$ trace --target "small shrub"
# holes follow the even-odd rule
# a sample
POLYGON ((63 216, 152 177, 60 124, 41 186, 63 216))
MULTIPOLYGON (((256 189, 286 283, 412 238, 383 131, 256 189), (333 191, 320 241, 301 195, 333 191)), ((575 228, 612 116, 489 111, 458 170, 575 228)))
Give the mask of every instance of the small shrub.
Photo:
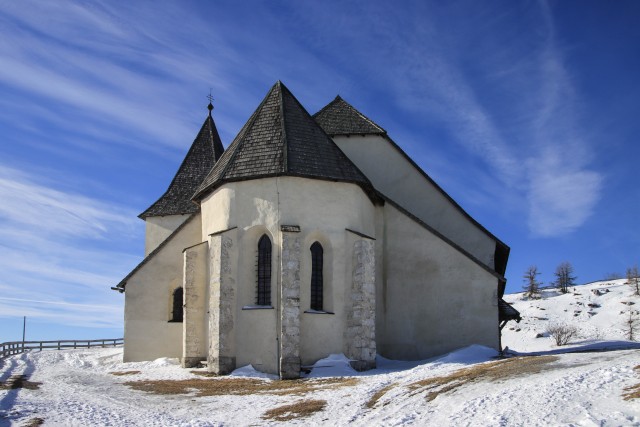
POLYGON ((562 346, 568 344, 572 338, 576 337, 578 333, 578 328, 573 325, 568 324, 564 323, 557 323, 555 324, 551 324, 548 329, 547 332, 554 340, 557 346, 562 346))

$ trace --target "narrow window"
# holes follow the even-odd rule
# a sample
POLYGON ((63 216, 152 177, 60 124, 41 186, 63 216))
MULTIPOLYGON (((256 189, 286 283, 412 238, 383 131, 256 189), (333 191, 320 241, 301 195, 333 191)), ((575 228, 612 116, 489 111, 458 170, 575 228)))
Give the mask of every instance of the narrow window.
POLYGON ((319 241, 312 244, 310 249, 312 262, 311 287, 311 300, 310 307, 312 310, 323 311, 323 249, 319 241))
POLYGON ((258 243, 257 278, 257 299, 256 304, 260 305, 271 306, 271 256, 272 246, 269 237, 265 234, 260 239, 258 243))
POLYGON ((171 322, 183 322, 183 289, 184 288, 180 287, 174 290, 173 297, 173 302, 172 311, 171 322))

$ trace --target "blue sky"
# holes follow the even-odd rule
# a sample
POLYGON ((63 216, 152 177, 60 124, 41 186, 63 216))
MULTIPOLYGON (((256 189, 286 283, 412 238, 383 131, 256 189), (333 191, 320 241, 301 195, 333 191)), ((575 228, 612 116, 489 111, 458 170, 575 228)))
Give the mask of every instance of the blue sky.
POLYGON ((135 217, 164 192, 205 118, 209 89, 215 98, 214 118, 226 147, 275 81, 281 79, 312 114, 339 94, 387 130, 390 136, 470 214, 512 248, 507 272, 508 292, 520 291, 523 271, 531 264, 537 265, 546 284, 561 261, 571 262, 580 283, 603 278, 640 262, 640 145, 637 140, 640 130, 640 3, 583 1, 311 2, 256 1, 244 2, 31 2, 0 1, 0 342, 21 338, 22 316, 27 316, 27 339, 121 337, 123 296, 110 289, 143 258, 145 223, 135 217))

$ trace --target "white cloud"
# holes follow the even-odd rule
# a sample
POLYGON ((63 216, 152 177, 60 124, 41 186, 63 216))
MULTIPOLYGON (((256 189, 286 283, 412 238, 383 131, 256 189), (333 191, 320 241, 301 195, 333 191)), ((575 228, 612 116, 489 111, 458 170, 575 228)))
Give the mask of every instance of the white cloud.
MULTIPOLYGON (((530 5, 527 17, 540 28, 528 37, 504 38, 505 31, 514 31, 512 18, 522 19, 522 11, 506 10, 497 15, 482 3, 466 4, 464 10, 452 5, 421 4, 407 17, 406 11, 400 13, 392 7, 377 6, 363 11, 344 39, 350 45, 354 67, 369 67, 372 51, 379 63, 390 64, 376 69, 366 77, 395 93, 397 106, 415 117, 422 115, 445 129, 464 153, 456 168, 465 172, 455 176, 458 195, 467 195, 470 200, 461 200, 463 205, 489 198, 505 204, 516 204, 501 211, 509 213, 510 218, 529 218, 525 223, 534 236, 552 237, 574 232, 588 220, 600 199, 604 184, 603 174, 589 167, 592 155, 591 140, 581 121, 581 99, 575 88, 556 37, 553 20, 545 2, 530 5), (569 193, 572 206, 583 211, 578 213, 562 207, 558 200, 569 193), (474 187, 476 192, 485 192, 485 198, 469 192, 466 186, 481 179, 483 185, 474 187), (477 175, 478 163, 487 174, 477 175), (359 33, 361 25, 373 30, 359 33), (519 210, 520 215, 513 215, 514 210, 519 210)), ((452 152, 450 148, 439 147, 437 141, 424 140, 422 150, 441 149, 452 152)), ((328 10, 324 16, 328 21, 332 12, 328 10)))
POLYGON ((27 316, 60 324, 87 327, 118 327, 122 325, 122 298, 109 289, 141 258, 109 248, 116 241, 130 238, 141 239, 140 226, 131 210, 71 191, 55 188, 53 183, 6 166, 0 165, 0 235, 0 292, 0 317, 27 316))
POLYGON ((0 199, 4 202, 0 203, 0 217, 3 221, 0 231, 15 228, 33 230, 35 235, 45 234, 81 237, 100 237, 105 235, 108 229, 114 226, 121 227, 132 227, 133 217, 130 210, 114 206, 82 195, 65 192, 36 183, 29 177, 14 169, 6 167, 0 165, 0 199))
POLYGON ((591 171, 583 170, 571 171, 565 170, 561 168, 537 174, 534 172, 530 179, 529 206, 529 227, 533 234, 543 237, 552 237, 572 232, 579 228, 590 216, 596 204, 603 185, 603 179, 600 174, 591 171))

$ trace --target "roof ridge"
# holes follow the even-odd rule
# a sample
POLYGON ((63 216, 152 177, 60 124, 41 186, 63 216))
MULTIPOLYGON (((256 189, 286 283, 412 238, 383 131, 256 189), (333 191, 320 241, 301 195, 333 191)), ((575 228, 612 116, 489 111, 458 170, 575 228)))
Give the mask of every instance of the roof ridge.
POLYGON ((287 124, 285 119, 284 98, 284 90, 290 93, 288 89, 279 79, 276 83, 279 87, 280 91, 279 95, 280 99, 279 108, 280 117, 282 125, 282 135, 281 140, 284 147, 283 150, 283 163, 282 172, 286 173, 288 170, 289 146, 287 136, 287 129, 286 131, 287 124))
MULTIPOLYGON (((219 174, 219 176, 224 177, 232 165, 240 150, 245 145, 244 137, 254 125, 261 111, 269 96, 279 83, 279 81, 274 84, 247 121, 240 130, 223 155, 230 151, 229 158, 219 174)), ((196 200, 206 191, 210 188, 215 181, 211 183, 205 184, 213 168, 205 178, 203 182, 192 196, 192 200, 196 200)))
POLYGON ((337 94, 337 98, 343 102, 349 108, 363 119, 386 134, 386 130, 377 124, 372 120, 366 116, 343 98, 338 95, 337 94))
POLYGON ((474 218, 457 202, 425 171, 387 134, 381 136, 391 144, 418 172, 421 175, 441 193, 462 215, 468 219, 490 238, 505 247, 510 248, 504 242, 487 229, 474 218))
POLYGON ((340 99, 352 109, 353 109, 356 114, 357 114, 366 121, 370 123, 373 126, 377 128, 381 131, 386 134, 386 130, 374 122, 350 104, 345 100, 341 98, 340 99))
POLYGON ((197 216, 198 212, 193 213, 172 232, 152 251, 144 257, 142 261, 127 274, 115 287, 111 287, 112 290, 116 290, 120 292, 120 293, 125 292, 126 285, 129 279, 141 268, 151 259, 167 245, 181 230, 197 216))
POLYGON ((366 176, 348 157, 314 119, 290 90, 281 81, 277 81, 270 90, 229 147, 220 161, 212 170, 192 198, 197 201, 226 182, 256 179, 273 176, 295 176, 353 183, 357 183, 375 204, 379 201, 371 183, 366 176))
MULTIPOLYGON (((288 93, 310 120, 312 122, 314 122, 317 127, 324 135, 329 143, 336 149, 339 156, 345 161, 353 167, 361 176, 364 180, 367 186, 369 186, 372 192, 375 193, 375 189, 373 185, 368 178, 357 166, 340 148, 318 123, 314 120, 313 116, 309 113, 291 91, 283 84, 284 88, 288 93)), ((358 183, 358 180, 346 180, 346 182, 358 183)), ((282 100, 284 106, 284 97, 282 100)), ((283 127, 287 124, 283 123, 283 127)), ((335 98, 338 99, 339 95, 335 98)))
POLYGON ((495 277, 501 280, 506 280, 503 274, 502 274, 485 264, 472 254, 461 246, 440 232, 435 228, 389 197, 378 191, 377 192, 378 196, 380 197, 392 206, 397 209, 410 219, 417 223, 454 249, 465 256, 495 277))
POLYGON ((387 133, 385 129, 354 107, 338 94, 335 98, 312 116, 328 135, 374 134, 380 134, 384 135, 387 133))
POLYGON ((204 178, 216 163, 216 146, 219 141, 220 147, 224 153, 224 149, 217 133, 217 129, 211 115, 209 114, 195 137, 166 190, 146 209, 137 216, 143 220, 151 216, 160 216, 178 214, 187 214, 194 213, 191 207, 185 207, 186 200, 182 200, 180 189, 184 189, 184 181, 181 186, 179 180, 184 180, 185 174, 189 175, 189 166, 195 166, 197 170, 203 170, 204 172, 204 178), (199 153, 203 147, 206 151, 207 145, 211 149, 212 159, 211 166, 208 170, 204 170, 207 163, 198 162, 203 153, 199 153), (204 143, 200 142, 203 137, 207 140, 204 143))
POLYGON ((211 140, 212 144, 212 149, 214 154, 214 158, 216 162, 221 157, 224 152, 224 147, 220 139, 219 134, 217 130, 217 127, 210 111, 207 119, 211 122, 209 130, 211 140), (219 141, 220 148, 220 153, 217 149, 218 147, 216 146, 219 141))

